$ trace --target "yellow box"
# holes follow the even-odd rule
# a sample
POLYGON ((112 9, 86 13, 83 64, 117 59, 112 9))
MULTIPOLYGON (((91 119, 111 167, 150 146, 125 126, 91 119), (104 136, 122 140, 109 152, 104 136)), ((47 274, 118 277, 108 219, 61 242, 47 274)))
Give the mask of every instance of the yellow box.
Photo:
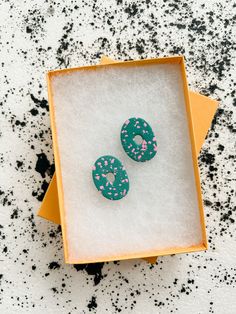
MULTIPOLYGON (((134 65, 156 63, 160 64, 171 63, 179 63, 181 66, 184 91, 187 114, 192 148, 192 154, 198 198, 201 222, 203 243, 197 246, 193 246, 184 248, 183 247, 179 248, 177 247, 170 250, 166 250, 151 252, 146 256, 138 256, 135 254, 128 256, 119 256, 118 259, 124 259, 146 257, 152 257, 152 256, 191 252, 206 249, 207 247, 207 242, 206 238, 204 216, 201 195, 200 182, 197 163, 197 155, 206 134, 206 124, 208 127, 218 104, 214 101, 210 101, 212 107, 208 106, 208 114, 202 115, 204 101, 209 104, 209 99, 197 94, 191 93, 191 104, 198 103, 202 110, 196 106, 190 105, 189 97, 190 97, 188 90, 183 58, 181 57, 170 57, 168 58, 164 58, 147 60, 133 61, 122 63, 123 66, 130 66, 134 65), (201 117, 202 127, 197 127, 194 122, 194 117, 198 119, 201 117), (201 101, 198 100, 200 96, 201 101)), ((68 261, 67 256, 67 240, 65 234, 65 226, 63 221, 64 217, 64 210, 63 189, 61 177, 60 162, 58 151, 57 142, 56 130, 54 117, 52 93, 51 90, 50 81, 51 77, 58 74, 58 73, 83 70, 90 70, 103 65, 98 65, 96 66, 84 67, 53 71, 48 73, 49 100, 51 119, 53 138, 55 159, 57 178, 57 186, 55 183, 55 178, 50 187, 47 193, 45 199, 49 199, 48 194, 55 197, 53 201, 57 202, 57 188, 58 186, 58 191, 60 210, 60 217, 55 218, 55 212, 50 216, 49 212, 45 215, 45 205, 44 203, 41 209, 39 215, 44 216, 59 223, 61 220, 64 242, 66 262, 73 263, 84 263, 89 261, 68 261)), ((120 61, 119 63, 113 63, 112 66, 121 65, 120 61)), ((111 260, 108 256, 107 261, 111 260)))

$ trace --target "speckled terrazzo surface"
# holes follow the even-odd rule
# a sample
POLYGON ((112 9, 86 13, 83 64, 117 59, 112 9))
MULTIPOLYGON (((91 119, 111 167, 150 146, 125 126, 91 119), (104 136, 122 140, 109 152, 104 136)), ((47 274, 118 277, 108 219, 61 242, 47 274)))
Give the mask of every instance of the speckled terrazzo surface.
POLYGON ((126 2, 121 0, 113 1, 64 1, 56 2, 8 1, 2 0, 0 4, 0 109, 1 115, 0 140, 0 313, 8 313, 109 313, 236 313, 236 266, 235 262, 236 248, 236 202, 235 191, 236 181, 235 151, 236 126, 235 63, 236 5, 234 1, 147 1, 126 2), (60 228, 37 217, 36 213, 54 170, 45 75, 46 70, 97 63, 103 53, 115 59, 136 59, 177 54, 185 54, 189 84, 192 89, 219 100, 220 105, 199 158, 200 168, 209 242, 208 252, 158 258, 158 263, 152 266, 141 260, 80 266, 65 266, 63 260, 62 245, 60 228))

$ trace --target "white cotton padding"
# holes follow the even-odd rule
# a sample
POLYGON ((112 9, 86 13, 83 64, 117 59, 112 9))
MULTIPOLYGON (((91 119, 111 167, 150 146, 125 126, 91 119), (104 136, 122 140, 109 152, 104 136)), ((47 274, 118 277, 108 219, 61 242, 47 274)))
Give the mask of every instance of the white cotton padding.
POLYGON ((82 261, 93 262, 136 254, 140 256, 165 249, 195 245, 202 243, 201 227, 191 152, 191 147, 185 105, 180 64, 148 64, 136 66, 108 66, 98 67, 94 70, 81 70, 63 73, 52 76, 52 88, 64 194, 65 212, 64 222, 68 248, 68 261, 82 261), (114 155, 125 165, 130 181, 130 189, 128 195, 121 200, 113 201, 106 199, 97 191, 92 178, 92 165, 101 155, 114 155), (158 150, 156 156, 148 162, 135 162, 127 156, 120 143, 120 131, 123 124, 129 117, 140 117, 147 121, 151 126, 157 139, 158 150))

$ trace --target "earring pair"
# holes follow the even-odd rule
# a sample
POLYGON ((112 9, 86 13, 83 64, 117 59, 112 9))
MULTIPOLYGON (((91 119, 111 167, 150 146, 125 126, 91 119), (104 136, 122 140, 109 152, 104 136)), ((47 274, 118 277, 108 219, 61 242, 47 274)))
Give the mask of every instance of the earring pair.
MULTIPOLYGON (((127 172, 121 161, 117 157, 106 155, 97 159, 92 169, 92 175, 94 183, 99 192, 106 198, 112 200, 118 200, 126 196, 129 190, 129 180, 127 172)), ((156 155, 157 149, 157 140, 151 127, 143 118, 131 118, 126 120, 121 129, 120 136, 122 146, 127 155, 136 162, 145 162, 151 160, 156 155)))

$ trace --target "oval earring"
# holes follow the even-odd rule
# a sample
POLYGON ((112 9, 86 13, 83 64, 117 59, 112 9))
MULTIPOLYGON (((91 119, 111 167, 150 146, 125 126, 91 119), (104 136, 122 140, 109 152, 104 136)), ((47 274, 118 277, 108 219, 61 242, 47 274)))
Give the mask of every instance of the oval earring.
POLYGON ((138 162, 144 162, 152 159, 156 155, 157 149, 157 143, 156 138, 153 131, 151 127, 144 119, 140 118, 130 118, 124 123, 122 127, 120 136, 122 145, 125 151, 129 157, 138 162))
POLYGON ((106 155, 97 159, 92 169, 92 175, 94 183, 98 191, 106 198, 112 200, 117 200, 121 199, 126 196, 129 190, 129 180, 128 175, 123 165, 120 160, 113 156, 106 155))

